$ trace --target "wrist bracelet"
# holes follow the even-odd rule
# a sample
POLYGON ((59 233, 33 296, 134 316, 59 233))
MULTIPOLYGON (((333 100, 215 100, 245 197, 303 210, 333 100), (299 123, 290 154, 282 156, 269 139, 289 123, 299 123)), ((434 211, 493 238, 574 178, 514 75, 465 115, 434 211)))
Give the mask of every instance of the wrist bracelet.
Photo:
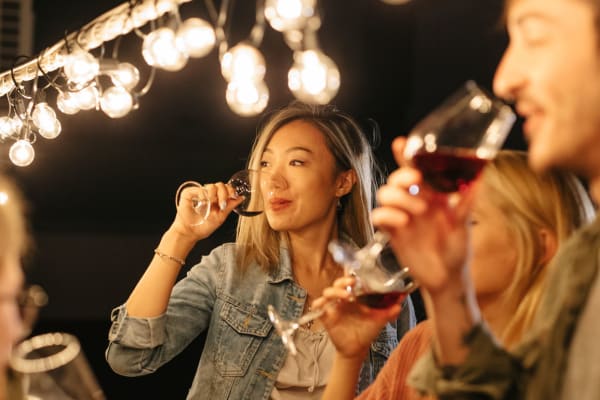
POLYGON ((160 257, 162 259, 166 259, 177 263, 184 267, 185 263, 185 260, 180 259, 164 253, 162 252, 157 248, 155 250, 154 248, 154 253, 160 257))

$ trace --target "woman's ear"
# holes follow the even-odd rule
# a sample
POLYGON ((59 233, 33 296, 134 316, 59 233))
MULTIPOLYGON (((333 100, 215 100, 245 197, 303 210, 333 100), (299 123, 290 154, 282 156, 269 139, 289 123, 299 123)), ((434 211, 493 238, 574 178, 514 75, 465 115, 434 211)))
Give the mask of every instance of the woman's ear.
POLYGON ((558 250, 558 241, 555 234, 547 229, 543 228, 538 231, 541 246, 540 263, 541 265, 545 265, 549 263, 558 250))
POLYGON ((336 196, 341 197, 349 193, 352 189, 354 185, 357 181, 357 177, 355 171, 352 169, 350 169, 341 173, 340 173, 337 179, 336 188, 336 196))

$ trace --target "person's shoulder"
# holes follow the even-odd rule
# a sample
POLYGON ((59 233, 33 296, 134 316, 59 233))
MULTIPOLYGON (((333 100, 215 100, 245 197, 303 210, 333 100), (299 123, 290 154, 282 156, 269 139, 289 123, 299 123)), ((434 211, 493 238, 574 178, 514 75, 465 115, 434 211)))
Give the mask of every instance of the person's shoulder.
POLYGON ((424 320, 416 325, 415 327, 407 332, 402 339, 400 343, 402 346, 407 347, 424 348, 429 347, 432 338, 433 332, 432 326, 430 320, 424 320))

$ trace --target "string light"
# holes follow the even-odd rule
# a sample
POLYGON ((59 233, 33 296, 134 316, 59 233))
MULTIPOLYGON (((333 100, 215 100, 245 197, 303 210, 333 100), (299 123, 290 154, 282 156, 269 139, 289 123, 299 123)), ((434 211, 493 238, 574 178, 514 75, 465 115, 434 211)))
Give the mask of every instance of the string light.
MULTIPOLYGON (((56 89, 56 107, 62 114, 75 114, 83 110, 100 110, 111 118, 122 118, 138 108, 139 98, 148 92, 153 81, 155 69, 178 71, 185 67, 189 58, 202 58, 218 48, 221 72, 227 83, 225 99, 232 111, 243 116, 257 115, 265 109, 269 100, 269 90, 264 80, 267 69, 265 58, 259 49, 267 23, 275 30, 280 32, 293 55, 293 65, 288 74, 288 86, 295 97, 305 102, 323 104, 332 100, 340 88, 340 73, 335 63, 318 45, 317 36, 321 23, 316 0, 257 0, 255 22, 247 38, 230 47, 227 24, 232 11, 229 6, 231 0, 222 0, 218 11, 212 0, 204 0, 211 22, 194 16, 182 21, 179 12, 179 6, 192 0, 130 0, 103 14, 35 57, 0 74, 0 97, 6 96, 9 103, 8 115, 0 116, 0 142, 14 141, 9 150, 9 158, 16 166, 26 166, 32 163, 35 156, 33 145, 38 135, 45 139, 55 139, 61 132, 61 124, 55 112, 45 99, 45 91, 56 89), (133 32, 142 40, 140 52, 150 69, 149 78, 140 90, 140 67, 118 59, 119 40, 133 32), (112 57, 104 57, 104 44, 114 41, 112 57), (40 79, 46 79, 46 86, 37 86, 40 79), (100 47, 99 55, 93 54, 100 47)), ((381 0, 387 3, 404 3, 409 0, 381 0)))

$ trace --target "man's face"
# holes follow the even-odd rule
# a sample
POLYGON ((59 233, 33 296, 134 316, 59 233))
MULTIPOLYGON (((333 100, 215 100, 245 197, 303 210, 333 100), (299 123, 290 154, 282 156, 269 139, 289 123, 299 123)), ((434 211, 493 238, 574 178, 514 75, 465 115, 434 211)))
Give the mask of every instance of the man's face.
POLYGON ((501 97, 515 100, 517 112, 525 118, 524 133, 529 142, 530 163, 535 170, 543 170, 553 167, 564 167, 592 178, 600 173, 600 91, 600 46, 595 26, 595 14, 592 5, 585 0, 513 0, 508 7, 507 20, 510 42, 496 73, 493 90, 501 97))

